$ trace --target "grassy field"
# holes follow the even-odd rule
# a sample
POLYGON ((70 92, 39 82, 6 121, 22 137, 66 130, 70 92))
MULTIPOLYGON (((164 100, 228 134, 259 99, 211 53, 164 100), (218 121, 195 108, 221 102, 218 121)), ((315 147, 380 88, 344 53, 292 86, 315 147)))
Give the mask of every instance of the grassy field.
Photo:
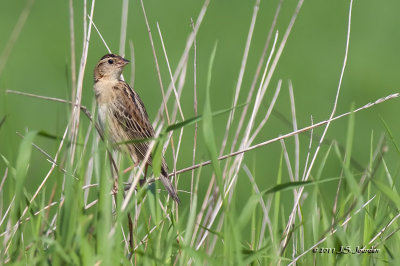
POLYGON ((26 0, 0 3, 0 188, 0 264, 101 265, 275 265, 369 265, 399 265, 400 241, 400 196, 399 192, 400 126, 398 122, 400 71, 399 1, 283 1, 241 1, 237 0, 203 1, 127 1, 74 1, 26 0), (182 203, 178 205, 170 199, 157 178, 157 167, 142 188, 135 186, 142 175, 144 164, 129 170, 132 163, 126 155, 113 151, 112 146, 101 139, 96 129, 97 113, 93 90, 93 69, 98 60, 109 51, 131 60, 123 74, 125 79, 141 96, 158 136, 151 143, 155 164, 163 152, 182 203))

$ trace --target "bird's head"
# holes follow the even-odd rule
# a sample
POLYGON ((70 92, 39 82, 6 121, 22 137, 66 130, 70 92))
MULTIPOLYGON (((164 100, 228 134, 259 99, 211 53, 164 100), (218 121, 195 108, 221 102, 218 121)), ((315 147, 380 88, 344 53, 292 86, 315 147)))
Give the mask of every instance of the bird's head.
POLYGON ((94 76, 95 82, 99 80, 104 78, 109 79, 119 79, 120 77, 124 67, 129 63, 129 60, 125 59, 122 57, 118 55, 112 54, 106 54, 100 59, 95 68, 94 72, 94 76))

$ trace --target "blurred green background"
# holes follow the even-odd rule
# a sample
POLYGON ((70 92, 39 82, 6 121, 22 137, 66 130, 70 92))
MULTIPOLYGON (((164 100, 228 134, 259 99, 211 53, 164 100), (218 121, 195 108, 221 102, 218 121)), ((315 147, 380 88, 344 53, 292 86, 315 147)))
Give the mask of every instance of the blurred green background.
MULTIPOLYGON (((68 1, 36 0, 18 39, 12 49, 0 78, 0 119, 6 115, 6 121, 0 130, 0 151, 10 162, 14 161, 21 138, 14 133, 29 130, 42 130, 61 137, 69 117, 69 107, 64 104, 5 93, 7 89, 66 99, 71 99, 71 63, 68 1)), ((261 113, 265 113, 279 79, 283 79, 282 90, 275 108, 287 118, 291 120, 287 80, 293 81, 299 128, 310 124, 311 115, 315 122, 327 119, 332 109, 344 56, 347 27, 349 2, 344 0, 330 1, 305 0, 264 100, 261 113)), ((400 1, 394 0, 380 1, 354 1, 349 54, 337 111, 338 114, 350 110, 352 102, 358 107, 376 99, 398 91, 400 80, 400 15, 400 1)), ((208 63, 214 44, 218 41, 218 46, 211 85, 213 110, 229 108, 233 97, 255 1, 231 0, 211 1, 197 38, 198 66, 197 76, 198 84, 199 112, 202 112, 208 63)), ((191 29, 190 18, 197 19, 203 1, 151 1, 144 1, 160 64, 164 87, 168 85, 170 80, 157 31, 156 22, 160 25, 171 66, 175 70, 191 29)), ((161 92, 145 22, 139 1, 130 1, 125 56, 131 58, 128 41, 133 41, 136 68, 134 86, 146 105, 149 116, 153 120, 161 103, 161 92)), ((357 114, 353 156, 365 167, 368 161, 372 131, 376 142, 380 134, 385 132, 381 117, 389 125, 396 140, 399 141, 400 126, 398 122, 399 100, 393 100, 357 114)), ((278 0, 261 2, 239 102, 245 101, 278 2, 278 0)), ((266 189, 274 183, 281 152, 280 143, 275 143, 246 154, 245 162, 253 170, 261 190, 266 189)), ((122 1, 99 1, 95 3, 94 21, 113 52, 117 53, 119 49, 122 1)), ((82 103, 91 110, 93 102, 92 79, 94 65, 107 51, 93 28, 85 73, 82 103)), ((0 51, 4 50, 26 1, 0 1, 0 51)), ((182 107, 187 119, 193 115, 193 52, 191 52, 186 82, 182 96, 182 107)), ((254 142, 257 143, 291 131, 291 127, 274 115, 254 142)), ((83 1, 74 1, 74 13, 77 71, 82 50, 83 22, 83 1)), ((34 150, 28 181, 36 187, 50 166, 42 154, 34 150)), ((193 127, 185 128, 178 169, 191 164, 193 127)), ((276 28, 279 32, 279 44, 298 1, 284 1, 276 28)), ((343 143, 345 139, 347 120, 343 119, 332 124, 327 137, 343 143)), ((58 141, 39 137, 34 141, 54 157, 58 145, 58 141)), ((227 114, 214 119, 217 143, 222 143, 227 114)), ((338 176, 340 162, 331 159, 326 166, 326 176, 338 176)), ((190 190, 190 173, 181 175, 179 189, 190 190)), ((308 136, 300 137, 302 166, 306 157, 308 136)), ((204 148, 200 129, 198 161, 208 159, 204 148)), ((240 188, 250 192, 247 178, 241 170, 239 182, 247 185, 240 188)), ((388 157, 388 163, 395 165, 398 160, 397 156, 388 157)), ((82 116, 81 132, 88 124, 86 117, 82 116)), ((167 152, 167 163, 173 163, 170 148, 167 152)), ((5 164, 0 159, 0 176, 4 174, 5 164)), ((125 78, 129 81, 131 65, 125 71, 125 78)), ((293 148, 293 139, 288 139, 286 144, 293 148)), ((202 178, 203 189, 210 179, 202 178)), ((395 155, 391 143, 389 154, 395 155)), ((283 179, 288 182, 288 176, 285 171, 283 179)), ((230 150, 230 137, 226 151, 230 150)), ((211 173, 211 167, 204 170, 211 173)))

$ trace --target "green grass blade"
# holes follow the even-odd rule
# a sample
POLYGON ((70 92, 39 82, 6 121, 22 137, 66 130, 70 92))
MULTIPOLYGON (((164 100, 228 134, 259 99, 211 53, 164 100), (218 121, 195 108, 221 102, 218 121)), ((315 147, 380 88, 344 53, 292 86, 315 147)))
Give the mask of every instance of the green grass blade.
POLYGON ((15 208, 13 208, 13 215, 14 221, 19 220, 20 211, 19 206, 20 208, 20 201, 24 194, 25 182, 30 164, 30 160, 32 149, 32 145, 33 141, 37 134, 36 130, 26 134, 23 139, 19 147, 18 152, 18 156, 16 162, 16 172, 15 179, 16 177, 15 196, 15 208))
POLYGON ((400 196, 395 192, 388 186, 382 182, 378 180, 374 179, 372 179, 373 182, 383 194, 393 202, 396 206, 400 206, 400 196))
POLYGON ((354 175, 351 171, 349 167, 347 167, 342 156, 339 148, 336 142, 334 145, 334 149, 339 161, 340 162, 341 162, 346 181, 349 186, 350 190, 356 197, 361 199, 362 195, 361 190, 358 183, 355 179, 354 175))
POLYGON ((400 155, 400 148, 396 141, 395 140, 395 139, 391 130, 389 126, 386 122, 381 116, 380 118, 389 136, 391 141, 394 145, 398 154, 400 155))
POLYGON ((0 122, 0 129, 2 127, 6 120, 6 115, 5 115, 0 122))
POLYGON ((345 164, 348 169, 350 166, 351 159, 352 153, 352 148, 354 136, 355 120, 355 115, 352 111, 354 110, 354 102, 351 106, 351 113, 348 120, 347 134, 346 137, 346 150, 345 164))
MULTIPOLYGON (((179 129, 185 126, 191 125, 196 123, 202 121, 204 117, 204 115, 199 115, 192 118, 187 119, 181 122, 176 123, 169 126, 166 129, 167 132, 179 129)), ((244 103, 233 107, 217 111, 213 112, 212 115, 213 118, 223 114, 228 113, 235 109, 243 107, 249 103, 244 103)))
POLYGON ((289 190, 297 187, 304 186, 314 185, 323 183, 336 181, 342 178, 340 177, 332 177, 334 178, 329 178, 321 180, 315 181, 301 181, 289 182, 281 184, 279 184, 273 187, 263 191, 261 193, 264 195, 281 191, 289 190))
MULTIPOLYGON (((275 226, 273 228, 273 233, 274 241, 273 245, 274 249, 274 254, 277 254, 277 250, 279 249, 279 238, 278 234, 279 226, 279 213, 281 205, 280 198, 281 194, 278 190, 274 195, 274 209, 272 221, 275 226)), ((283 161, 284 156, 283 153, 283 149, 281 152, 278 168, 277 179, 276 183, 278 184, 282 181, 283 161)))
POLYGON ((204 139, 209 155, 211 158, 212 163, 217 178, 216 178, 219 189, 220 196, 223 200, 223 185, 221 168, 218 160, 217 151, 214 133, 211 107, 210 96, 210 86, 212 73, 212 69, 217 47, 216 43, 212 52, 209 64, 206 89, 206 94, 204 106, 203 125, 203 131, 204 139))
POLYGON ((255 194, 250 197, 242 210, 242 211, 238 219, 237 218, 238 227, 240 228, 244 228, 250 219, 254 211, 254 210, 259 202, 260 198, 260 196, 259 194, 255 194))
POLYGON ((13 167, 9 161, 4 155, 0 153, 0 157, 1 157, 3 161, 6 165, 13 176, 17 175, 16 174, 16 169, 13 167))
POLYGON ((295 182, 289 182, 281 184, 279 184, 273 187, 261 192, 264 195, 270 194, 275 192, 287 190, 295 188, 302 186, 305 186, 313 183, 313 181, 297 181, 295 182))

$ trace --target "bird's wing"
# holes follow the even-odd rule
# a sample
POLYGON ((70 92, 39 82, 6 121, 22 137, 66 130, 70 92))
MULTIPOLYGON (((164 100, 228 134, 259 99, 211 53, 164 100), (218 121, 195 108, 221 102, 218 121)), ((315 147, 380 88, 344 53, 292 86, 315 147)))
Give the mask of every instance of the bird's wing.
MULTIPOLYGON (((148 139, 154 137, 155 132, 150 122, 143 103, 137 93, 133 91, 127 83, 121 80, 114 88, 116 97, 113 108, 113 115, 116 119, 123 130, 130 140, 141 139, 148 139)), ((129 143, 128 145, 133 145, 139 158, 143 159, 147 152, 149 146, 148 142, 129 143)), ((151 163, 151 158, 148 162, 151 163)))
MULTIPOLYGON (((155 133, 153 128, 150 122, 142 100, 139 97, 130 87, 126 82, 120 81, 117 86, 112 87, 115 90, 119 90, 116 94, 117 99, 114 102, 113 114, 119 124, 125 132, 129 139, 146 139, 154 137, 155 133)), ((180 201, 176 191, 168 177, 168 168, 165 162, 164 158, 162 158, 162 165, 160 178, 165 188, 171 197, 178 203, 180 203, 180 201)), ((149 147, 148 142, 141 142, 129 144, 127 145, 133 145, 137 153, 137 156, 142 160, 145 156, 149 147)), ((151 157, 149 157, 148 164, 151 164, 151 157)))

